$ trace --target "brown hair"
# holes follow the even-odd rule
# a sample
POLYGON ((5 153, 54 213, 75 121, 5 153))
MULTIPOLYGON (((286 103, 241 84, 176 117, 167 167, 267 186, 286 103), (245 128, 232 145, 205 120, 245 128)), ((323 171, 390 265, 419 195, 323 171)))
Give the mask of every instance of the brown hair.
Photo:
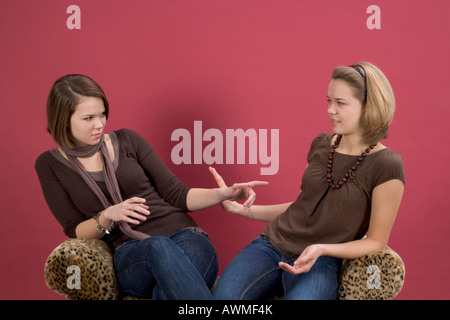
POLYGON ((102 99, 104 103, 106 119, 108 117, 109 111, 109 105, 105 94, 101 87, 92 79, 88 76, 77 74, 69 74, 58 79, 54 84, 49 94, 47 102, 47 130, 52 136, 54 140, 59 146, 73 149, 74 145, 71 139, 70 119, 75 111, 81 97, 96 97, 102 99))
POLYGON ((391 86, 388 80, 381 70, 372 64, 367 62, 358 62, 352 66, 362 67, 366 75, 365 79, 354 67, 338 67, 333 72, 331 78, 335 80, 340 79, 346 81, 354 90, 354 97, 360 101, 363 106, 363 112, 360 120, 360 124, 363 129, 363 137, 366 143, 371 144, 377 143, 381 140, 387 138, 388 129, 393 119, 395 108, 395 97, 391 86))

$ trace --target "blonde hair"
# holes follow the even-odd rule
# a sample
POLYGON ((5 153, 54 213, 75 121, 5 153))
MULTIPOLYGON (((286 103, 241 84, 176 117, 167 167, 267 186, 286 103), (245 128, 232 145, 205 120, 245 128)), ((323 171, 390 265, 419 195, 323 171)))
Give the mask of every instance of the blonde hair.
POLYGON ((339 67, 333 70, 331 78, 335 80, 339 79, 347 82, 354 90, 354 97, 358 99, 363 106, 363 112, 360 120, 360 124, 363 130, 363 139, 369 144, 373 144, 377 143, 381 140, 387 138, 389 127, 393 119, 395 108, 395 97, 391 86, 388 80, 381 70, 371 63, 365 62, 359 62, 350 67, 339 67), (361 67, 364 71, 365 77, 358 71, 352 66, 361 67))

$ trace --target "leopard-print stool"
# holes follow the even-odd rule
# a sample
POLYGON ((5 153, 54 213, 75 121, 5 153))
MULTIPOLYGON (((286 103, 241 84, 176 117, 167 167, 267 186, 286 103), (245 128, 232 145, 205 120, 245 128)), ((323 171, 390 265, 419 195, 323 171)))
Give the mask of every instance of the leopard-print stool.
POLYGON ((44 270, 45 274, 45 280, 49 288, 70 300, 107 300, 118 299, 119 295, 119 290, 118 283, 113 265, 112 253, 109 247, 104 241, 95 239, 68 239, 55 248, 49 256, 46 262, 44 270))
MULTIPOLYGON (((104 300, 125 298, 121 296, 113 265, 112 253, 108 245, 103 240, 87 239, 68 239, 55 248, 49 256, 45 265, 45 280, 49 288, 71 300, 104 300)), ((371 253, 360 258, 351 260, 344 260, 341 272, 338 294, 338 299, 342 300, 365 299, 392 299, 401 291, 404 281, 405 269, 403 261, 391 248, 386 249, 371 253)))
POLYGON ((385 249, 370 253, 357 259, 345 260, 343 262, 338 293, 338 299, 343 300, 389 300, 397 296, 403 287, 405 275, 405 266, 402 260, 398 254, 387 246, 385 249))

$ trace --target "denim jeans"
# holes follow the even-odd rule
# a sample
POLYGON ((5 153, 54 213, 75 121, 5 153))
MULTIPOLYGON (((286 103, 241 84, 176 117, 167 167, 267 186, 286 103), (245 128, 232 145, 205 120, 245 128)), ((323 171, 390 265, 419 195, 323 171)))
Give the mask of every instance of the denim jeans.
POLYGON ((114 255, 114 264, 120 287, 124 294, 140 298, 151 298, 157 300, 163 299, 168 300, 208 300, 212 298, 209 288, 214 284, 218 271, 218 263, 215 249, 207 236, 191 228, 186 228, 168 236, 154 236, 144 240, 127 242, 117 249, 114 255))
POLYGON ((297 258, 290 258, 285 256, 263 237, 258 237, 247 246, 228 264, 216 285, 212 296, 218 300, 256 300, 268 298, 276 293, 284 294, 284 300, 333 300, 337 299, 338 276, 342 260, 326 256, 319 257, 309 272, 297 275, 292 274, 281 269, 278 265, 279 261, 283 261, 292 265, 297 258))

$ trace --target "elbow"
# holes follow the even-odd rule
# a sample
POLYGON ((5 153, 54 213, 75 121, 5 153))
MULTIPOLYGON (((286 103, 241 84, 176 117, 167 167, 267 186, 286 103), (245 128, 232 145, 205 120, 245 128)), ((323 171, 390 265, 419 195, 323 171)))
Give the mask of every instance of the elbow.
POLYGON ((377 245, 375 251, 377 251, 384 250, 387 246, 387 242, 377 242, 377 245))
POLYGON ((77 232, 76 228, 64 228, 64 230, 63 230, 66 236, 70 238, 78 238, 77 233, 77 232))
POLYGON ((387 240, 373 239, 368 239, 366 240, 370 240, 371 243, 370 248, 372 252, 377 251, 384 250, 387 246, 387 240))

